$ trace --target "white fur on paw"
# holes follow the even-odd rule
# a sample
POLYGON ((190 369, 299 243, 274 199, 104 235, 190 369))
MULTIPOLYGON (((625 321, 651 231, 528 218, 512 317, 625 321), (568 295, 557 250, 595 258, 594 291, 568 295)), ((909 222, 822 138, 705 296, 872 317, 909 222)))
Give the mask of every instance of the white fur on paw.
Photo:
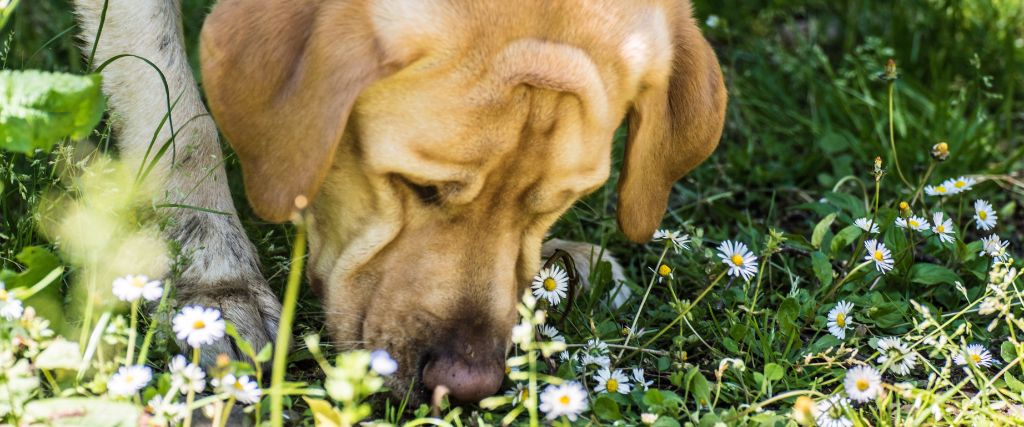
POLYGON ((624 305, 632 295, 632 290, 625 284, 626 279, 621 265, 607 250, 603 250, 600 246, 584 242, 570 241, 555 238, 545 242, 542 248, 542 255, 545 259, 551 257, 557 249, 563 250, 571 256, 581 279, 582 285, 588 290, 591 286, 589 280, 590 274, 594 267, 603 261, 609 263, 611 267, 612 282, 616 284, 613 288, 613 294, 610 301, 612 307, 616 309, 624 305))

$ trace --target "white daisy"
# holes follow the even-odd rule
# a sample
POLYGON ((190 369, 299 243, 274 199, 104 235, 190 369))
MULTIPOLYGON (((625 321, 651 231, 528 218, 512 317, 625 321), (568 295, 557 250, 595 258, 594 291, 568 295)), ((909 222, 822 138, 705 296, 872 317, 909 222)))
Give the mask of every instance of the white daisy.
POLYGON ((610 361, 609 352, 607 344, 597 339, 590 339, 584 348, 584 352, 580 357, 580 364, 585 367, 586 366, 595 365, 599 367, 606 368, 610 367, 610 361))
POLYGON ((631 371, 631 376, 633 380, 637 387, 645 391, 648 390, 651 385, 653 385, 653 381, 649 381, 645 379, 644 373, 644 369, 640 368, 633 368, 631 371))
POLYGON ((852 328, 852 321, 853 317, 851 313, 854 306, 851 302, 841 301, 828 313, 827 319, 829 320, 827 324, 829 332, 837 338, 841 340, 845 339, 846 334, 846 330, 852 328))
POLYGON ((214 378, 211 383, 219 392, 224 393, 234 397, 239 402, 246 404, 252 404, 257 402, 261 395, 261 391, 258 385, 247 376, 236 377, 231 374, 225 374, 221 379, 214 378))
POLYGON ((991 354, 985 347, 980 344, 972 344, 965 347, 959 354, 955 355, 953 361, 958 365, 967 365, 967 361, 969 360, 978 366, 985 367, 991 366, 993 359, 991 354))
POLYGON ((540 334, 544 337, 553 342, 565 342, 565 339, 556 328, 550 325, 541 325, 540 328, 540 334))
POLYGON ((22 302, 9 292, 6 289, 4 282, 0 281, 0 316, 10 321, 20 318, 24 311, 22 302))
POLYGON ((956 178, 952 178, 944 182, 943 185, 945 186, 954 194, 965 192, 971 189, 977 182, 974 178, 962 176, 956 178))
POLYGON ((516 344, 524 345, 532 342, 534 329, 532 325, 524 318, 520 323, 513 327, 511 335, 511 341, 516 344))
POLYGON ((917 355, 898 337, 888 337, 878 340, 878 349, 881 354, 877 359, 878 363, 883 364, 891 362, 889 369, 893 372, 899 375, 907 375, 915 367, 917 355))
POLYGON ((655 241, 669 241, 677 253, 683 250, 689 250, 690 248, 688 244, 690 241, 690 236, 679 231, 675 230, 658 229, 654 234, 653 239, 655 241))
POLYGON ((947 196, 955 193, 950 190, 945 184, 941 184, 936 186, 926 186, 924 189, 925 193, 930 196, 947 196))
POLYGON ((568 382, 558 386, 553 385, 549 386, 541 393, 539 409, 545 413, 548 420, 553 420, 564 415, 570 421, 575 421, 579 415, 587 410, 587 393, 579 383, 575 382, 568 382))
POLYGON ((134 365, 136 366, 126 366, 119 368, 117 372, 110 378, 107 384, 107 388, 109 393, 114 396, 129 396, 133 395, 146 386, 152 378, 152 373, 150 368, 143 366, 134 365))
POLYGON ((975 214, 974 216, 976 228, 979 229, 988 231, 995 227, 998 217, 992 206, 987 201, 979 199, 974 202, 975 214))
POLYGON ((721 243, 718 249, 718 256, 729 268, 728 274, 731 276, 742 277, 748 281, 757 273, 757 259, 744 243, 727 240, 721 243))
POLYGON ((877 271, 882 272, 883 274, 893 269, 894 263, 890 250, 886 248, 884 244, 873 239, 867 241, 864 243, 867 253, 864 260, 874 262, 877 271))
POLYGON ((1007 249, 1009 245, 1009 242, 1003 242, 998 235, 993 234, 987 237, 982 237, 983 247, 982 252, 979 252, 979 256, 989 256, 996 260, 1005 261, 1009 256, 1007 249))
POLYGON ((853 423, 845 414, 849 406, 849 400, 839 395, 834 395, 826 399, 818 402, 815 407, 815 421, 819 427, 852 427, 853 423))
POLYGON ((873 367, 861 365, 848 370, 844 382, 844 386, 847 394, 852 400, 860 402, 868 402, 875 399, 881 390, 881 377, 879 372, 873 367))
POLYGON ((184 404, 172 402, 165 402, 162 395, 156 394, 146 405, 145 410, 153 416, 150 424, 157 425, 165 425, 172 424, 183 418, 186 408, 184 404))
POLYGON ((601 392, 627 394, 631 391, 630 390, 629 380, 623 370, 617 369, 613 371, 607 368, 603 368, 597 372, 594 379, 598 382, 594 389, 595 393, 603 393, 601 392))
POLYGON ((927 219, 920 217, 916 216, 912 216, 908 218, 904 218, 900 217, 895 220, 895 225, 900 228, 913 230, 914 231, 922 231, 930 229, 930 224, 927 219))
POLYGON ((872 220, 868 218, 859 218, 854 221, 854 225, 863 230, 870 233, 875 234, 879 233, 879 228, 877 223, 872 220))
POLYGON ((379 349, 372 352, 370 356, 371 357, 370 366, 373 371, 382 376, 388 376, 397 371, 398 363, 391 357, 387 351, 379 349))
POLYGON ((947 218, 943 220, 944 213, 940 212, 933 213, 933 225, 932 230, 939 238, 942 242, 949 243, 953 243, 955 240, 953 236, 956 233, 953 225, 951 219, 947 218))
POLYGON ((193 348, 212 343, 224 336, 225 328, 225 323, 219 310, 211 308, 205 308, 198 306, 186 306, 172 320, 174 333, 176 333, 177 339, 186 341, 193 348))
POLYGON ((528 386, 524 383, 515 383, 515 386, 511 390, 506 391, 505 395, 512 398, 512 402, 513 406, 517 405, 521 402, 526 401, 529 397, 529 390, 528 386))
POLYGON ((548 300, 551 305, 557 305, 566 295, 568 287, 568 275, 566 271, 557 265, 552 265, 551 267, 542 269, 534 279, 532 284, 533 294, 536 298, 543 298, 548 300))
POLYGON ((186 394, 190 391, 196 393, 200 393, 205 389, 206 381, 205 382, 206 374, 199 366, 188 362, 186 358, 181 355, 177 355, 171 361, 168 366, 172 376, 172 385, 176 386, 182 394, 186 394))
POLYGON ((112 290, 113 294, 123 301, 130 302, 136 301, 141 297, 148 301, 157 301, 162 295, 163 289, 159 280, 150 280, 146 275, 128 275, 123 277, 118 278, 113 281, 112 290))

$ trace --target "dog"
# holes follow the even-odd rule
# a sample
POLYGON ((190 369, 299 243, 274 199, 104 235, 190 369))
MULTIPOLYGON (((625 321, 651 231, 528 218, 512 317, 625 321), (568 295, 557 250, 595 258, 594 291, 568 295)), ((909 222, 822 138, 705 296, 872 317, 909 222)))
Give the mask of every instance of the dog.
MULTIPOLYGON (((102 70, 122 158, 139 162, 158 128, 156 141, 168 141, 172 126, 158 127, 168 110, 159 68, 170 92, 175 155, 163 158, 155 171, 164 178, 167 200, 204 209, 177 209, 166 232, 192 259, 176 281, 178 303, 217 307, 257 349, 274 338, 281 307, 260 271, 256 250, 244 234, 230 197, 218 136, 218 127, 241 162, 246 195, 253 210, 266 221, 285 222, 296 212, 296 200, 308 201, 308 280, 321 293, 332 340, 355 348, 386 349, 400 366, 387 384, 402 395, 412 385, 423 393, 445 385, 457 402, 474 402, 499 390, 518 301, 540 266, 541 252, 563 244, 586 262, 581 244, 558 241, 544 245, 547 230, 575 201, 601 187, 611 175, 613 134, 625 119, 629 134, 618 187, 617 220, 626 238, 646 243, 662 219, 673 184, 713 153, 721 135, 728 98, 717 58, 695 23, 688 0, 221 0, 207 16, 200 38, 201 74, 211 116, 207 111, 185 55, 178 0, 110 0, 97 42, 104 0, 75 0, 86 53, 95 47, 96 64, 126 52, 149 59, 122 58, 102 70)), ((221 352, 238 356, 227 339, 203 351, 206 364, 221 352)))

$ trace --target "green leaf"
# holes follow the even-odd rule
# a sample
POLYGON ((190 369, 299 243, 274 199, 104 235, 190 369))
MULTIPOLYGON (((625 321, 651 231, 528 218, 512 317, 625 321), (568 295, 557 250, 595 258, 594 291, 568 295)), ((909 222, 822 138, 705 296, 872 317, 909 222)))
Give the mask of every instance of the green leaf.
POLYGON ((1000 351, 1000 355, 1004 362, 1008 364, 1013 362, 1017 357, 1017 350, 1014 346, 1010 341, 1005 341, 1001 344, 1000 351))
POLYGON ((764 376, 769 382, 773 382, 781 380, 784 376, 784 372, 783 368, 779 365, 774 363, 768 363, 764 368, 764 376))
POLYGON ((308 404, 313 416, 316 427, 336 427, 342 425, 341 414, 326 401, 324 400, 304 396, 303 398, 308 404))
POLYGON ((126 427, 132 427, 140 425, 142 412, 138 406, 124 402, 115 402, 97 398, 77 398, 59 398, 38 400, 28 403, 25 407, 25 416, 22 420, 38 420, 45 421, 47 425, 113 427, 121 426, 126 427))
POLYGON ((828 258, 825 254, 819 251, 817 251, 812 253, 812 265, 815 275, 823 287, 827 287, 831 285, 833 281, 833 270, 828 258))
POLYGON ((688 390, 692 395, 696 403, 701 406, 709 406, 710 402, 710 388, 709 383, 705 377, 695 368, 691 368, 687 373, 689 386, 688 390))
POLYGON ((19 0, 14 0, 9 2, 6 6, 0 8, 0 29, 2 29, 10 17, 13 13, 19 2, 19 0))
POLYGON ((36 149, 48 150, 61 139, 67 137, 78 139, 86 137, 101 119, 105 106, 105 102, 100 90, 101 77, 97 74, 82 76, 68 74, 28 70, 24 71, 0 71, 0 148, 31 155, 36 149))
MULTIPOLYGON (((8 289, 25 288, 30 288, 38 284, 57 269, 62 267, 60 259, 45 248, 37 246, 30 246, 22 249, 15 258, 26 268, 19 273, 8 270, 0 271, 0 279, 8 289)), ((33 307, 38 314, 51 322, 51 328, 58 330, 63 328, 65 312, 62 293, 59 285, 54 287, 54 283, 60 284, 60 280, 55 280, 41 290, 29 290, 35 294, 23 301, 25 305, 33 307)))
POLYGON ((1022 382, 1010 373, 1006 372, 1004 375, 1004 379, 1008 387, 1012 390, 1018 393, 1024 393, 1024 382, 1022 382))
POLYGON ((830 253, 834 256, 839 253, 845 248, 856 240, 864 231, 855 225, 850 225, 841 230, 835 235, 830 244, 830 253))
POLYGON ((836 214, 832 213, 823 218, 815 227, 812 234, 811 244, 816 248, 820 247, 825 235, 829 230, 829 228, 836 218, 836 214))
POLYGON ((679 427, 680 425, 678 421, 668 416, 660 416, 652 425, 652 427, 679 427))
POLYGON ((778 309, 776 320, 780 330, 787 334, 791 334, 796 332, 798 328, 797 321, 799 317, 799 303, 794 297, 788 297, 783 300, 778 309))
POLYGON ((78 369, 82 361, 82 354, 78 343, 69 341, 62 338, 58 338, 50 343, 36 358, 35 365, 37 368, 49 370, 62 369, 78 369))
POLYGON ((613 421, 623 419, 618 404, 606 394, 600 396, 594 401, 593 412, 599 417, 605 420, 613 421))
POLYGON ((911 282, 925 285, 948 284, 952 285, 960 279, 954 272, 943 266, 927 263, 918 263, 911 267, 909 274, 911 282))

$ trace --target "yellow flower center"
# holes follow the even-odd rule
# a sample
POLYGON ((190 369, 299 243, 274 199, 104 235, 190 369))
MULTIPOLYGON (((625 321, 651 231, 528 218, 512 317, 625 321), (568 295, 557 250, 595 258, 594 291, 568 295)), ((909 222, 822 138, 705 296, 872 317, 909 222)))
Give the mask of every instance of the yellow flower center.
POLYGON ((661 276, 668 276, 672 271, 671 267, 665 264, 663 264, 659 266, 658 270, 658 274, 661 276))
POLYGON ((570 397, 568 395, 564 395, 559 398, 559 402, 563 405, 569 405, 571 401, 570 397))
POLYGON ((846 325, 846 315, 843 313, 838 313, 836 317, 836 324, 841 327, 845 327, 846 325))
POLYGON ((981 359, 982 359, 980 355, 978 354, 971 354, 970 356, 973 362, 976 364, 980 363, 981 359))
POLYGON ((947 190, 946 189, 944 186, 939 186, 934 190, 939 193, 946 193, 947 190))
POLYGON ((936 227, 936 231, 939 233, 945 233, 945 227, 942 225, 937 225, 936 227))
MULTIPOLYGON (((520 392, 518 397, 520 401, 526 401, 529 397, 529 389, 524 389, 520 392)), ((568 399, 568 397, 563 395, 563 399, 568 399)))
POLYGON ((979 211, 978 214, 979 218, 983 220, 987 219, 987 212, 983 211, 979 211))
POLYGON ((545 279, 544 278, 543 285, 544 289, 550 292, 555 290, 557 286, 557 284, 556 280, 550 277, 545 279))
POLYGON ((917 221, 912 219, 908 221, 911 227, 916 228, 920 226, 920 223, 917 221))
POLYGON ((511 367, 509 366, 505 366, 505 374, 507 375, 511 373, 511 367))
POLYGON ((618 381, 614 379, 609 379, 606 384, 606 387, 608 391, 613 393, 617 391, 619 387, 618 381))
POLYGON ((0 289, 0 301, 8 301, 9 297, 9 292, 4 289, 0 289))
POLYGON ((907 202, 903 201, 901 203, 900 201, 899 207, 901 210, 905 210, 909 209, 909 205, 907 202))
POLYGON ((874 259, 880 262, 884 260, 884 256, 882 251, 880 251, 876 250, 874 253, 874 259))
POLYGON ((233 385, 234 389, 241 391, 244 390, 244 387, 240 380, 236 380, 233 385))
POLYGON ((138 278, 133 278, 131 281, 131 285, 134 287, 139 288, 144 288, 146 282, 138 278))
POLYGON ((858 390, 862 392, 866 391, 869 388, 870 384, 868 380, 866 379, 861 378, 856 380, 855 385, 858 390))
POLYGON ((741 266, 743 263, 743 258, 738 254, 736 254, 731 257, 731 261, 737 266, 741 266))
POLYGON ((955 187, 959 188, 963 188, 966 184, 966 182, 962 181, 956 181, 954 184, 955 187))
POLYGON ((205 328, 206 325, 204 321, 200 320, 196 320, 193 325, 193 329, 195 329, 197 330, 205 328))

